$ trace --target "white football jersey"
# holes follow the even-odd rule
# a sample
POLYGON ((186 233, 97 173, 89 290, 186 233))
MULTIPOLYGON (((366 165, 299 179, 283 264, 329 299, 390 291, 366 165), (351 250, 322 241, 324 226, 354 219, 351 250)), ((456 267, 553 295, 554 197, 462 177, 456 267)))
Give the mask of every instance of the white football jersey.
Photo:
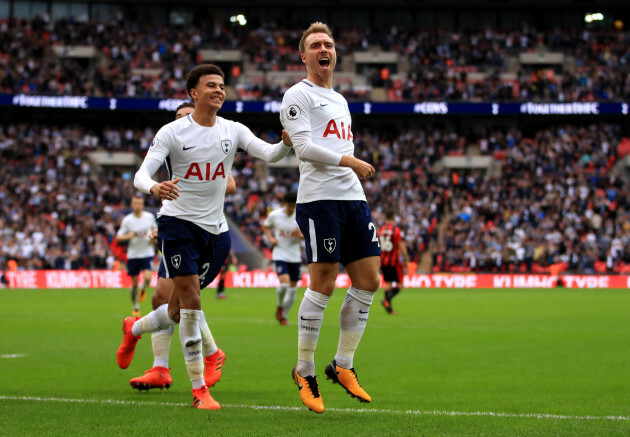
POLYGON ((274 247, 272 251, 272 259, 277 260, 294 263, 301 263, 301 254, 300 247, 301 237, 291 236, 295 231, 299 230, 295 217, 295 211, 290 216, 286 214, 285 207, 271 211, 263 224, 271 230, 278 243, 274 247))
POLYGON ((154 247, 149 238, 151 231, 157 228, 157 224, 154 215, 146 211, 143 211, 141 217, 136 217, 133 213, 129 214, 124 217, 117 235, 124 235, 133 232, 138 235, 129 240, 127 251, 127 257, 130 259, 139 259, 153 257, 155 253, 154 247))
POLYGON ((190 114, 162 127, 155 136, 145 159, 151 158, 165 163, 171 180, 179 177, 179 197, 172 201, 164 200, 158 216, 166 215, 193 222, 212 234, 219 234, 228 228, 223 213, 225 192, 228 179, 237 149, 244 149, 256 137, 247 127, 240 123, 228 120, 217 116, 215 125, 211 127, 200 126, 190 114))
MULTIPOLYGON (((347 102, 342 95, 331 89, 318 86, 305 79, 291 87, 284 95, 280 115, 281 123, 290 136, 302 132, 310 132, 313 143, 339 154, 354 156, 354 146, 351 125, 352 121, 347 102)), ((302 161, 299 166, 300 174, 297 203, 305 203, 320 200, 367 200, 358 177, 350 168, 326 165, 318 165, 302 161)))
POLYGON ((219 233, 223 233, 229 231, 229 226, 224 214, 222 210, 222 217, 221 222, 219 228, 219 233))

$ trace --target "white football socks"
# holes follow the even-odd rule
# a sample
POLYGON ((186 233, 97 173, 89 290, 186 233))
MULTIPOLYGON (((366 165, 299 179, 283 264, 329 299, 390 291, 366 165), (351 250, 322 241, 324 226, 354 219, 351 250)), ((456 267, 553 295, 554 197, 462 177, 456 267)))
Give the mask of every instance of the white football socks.
POLYGON ((315 370, 314 355, 318 340, 325 310, 330 297, 307 288, 304 294, 298 313, 298 358, 297 371, 302 377, 311 376, 315 376, 315 370))
POLYGON ((179 334, 186 365, 187 372, 191 381, 193 389, 201 388, 205 383, 203 377, 204 366, 202 352, 202 341, 199 326, 199 322, 201 315, 201 310, 185 309, 180 309, 180 323, 179 334))
POLYGON ((340 324, 340 333, 338 347, 335 359, 338 366, 347 369, 353 368, 353 358, 365 329, 368 318, 370 305, 372 304, 374 293, 369 291, 360 290, 352 286, 349 289, 341 307, 339 318, 340 324))
POLYGON ((281 283, 277 286, 276 291, 277 303, 276 307, 283 307, 283 303, 289 284, 285 283, 281 283))
POLYGON ((201 312, 201 317, 199 323, 202 340, 204 356, 209 356, 214 354, 218 349, 214 339, 207 323, 203 309, 201 312))
POLYGON ((168 368, 171 341, 174 331, 174 326, 171 326, 165 329, 156 331, 151 334, 151 340, 154 358, 154 362, 153 367, 161 367, 168 368))
POLYGON ((294 304, 296 295, 297 287, 289 287, 287 289, 281 306, 283 310, 283 317, 286 318, 291 309, 294 304))
POLYGON ((153 332, 161 329, 165 329, 175 324, 168 314, 168 304, 164 304, 152 311, 148 314, 135 322, 132 328, 132 333, 135 337, 147 332, 153 332))

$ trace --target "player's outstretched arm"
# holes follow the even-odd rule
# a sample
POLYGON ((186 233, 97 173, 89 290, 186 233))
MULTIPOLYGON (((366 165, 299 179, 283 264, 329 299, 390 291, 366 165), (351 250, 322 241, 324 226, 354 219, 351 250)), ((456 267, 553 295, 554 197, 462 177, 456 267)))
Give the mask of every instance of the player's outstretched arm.
POLYGON ((284 141, 274 144, 270 144, 259 138, 255 137, 252 138, 244 149, 248 154, 256 158, 272 163, 278 162, 288 154, 292 146, 291 140, 287 132, 283 131, 282 137, 284 141))
POLYGON ((282 139, 285 146, 289 147, 293 147, 293 144, 291 140, 290 136, 287 131, 283 129, 282 132, 282 139))

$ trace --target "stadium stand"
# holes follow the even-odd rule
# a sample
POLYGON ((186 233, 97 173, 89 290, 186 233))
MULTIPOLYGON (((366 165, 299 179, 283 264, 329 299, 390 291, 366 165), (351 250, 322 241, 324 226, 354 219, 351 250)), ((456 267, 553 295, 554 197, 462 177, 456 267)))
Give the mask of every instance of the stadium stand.
MULTIPOLYGON (((381 177, 363 182, 374 209, 374 220, 382 221, 383 212, 391 207, 400 212, 401 225, 405 230, 412 261, 419 263, 424 254, 431 253, 434 271, 547 271, 551 264, 566 263, 568 268, 598 271, 626 269, 630 254, 626 249, 630 237, 626 165, 616 163, 629 141, 621 127, 615 124, 563 125, 538 130, 532 138, 517 130, 494 130, 476 139, 452 132, 411 130, 396 135, 386 132, 359 131, 354 135, 360 157, 371 159, 381 177), (470 153, 491 157, 501 165, 499 178, 491 171, 441 168, 451 153, 470 153)), ((110 176, 90 163, 90 151, 120 149, 123 137, 131 139, 126 148, 144 150, 150 142, 149 127, 125 133, 126 129, 106 127, 100 133, 76 126, 9 125, 0 132, 0 196, 2 200, 2 263, 14 257, 23 268, 111 268, 114 261, 113 237, 134 190, 130 179, 110 176)), ((239 192, 227 198, 225 211, 258 248, 269 254, 269 248, 258 230, 261 222, 272 208, 277 207, 285 190, 294 188, 298 176, 294 167, 271 172, 244 155, 239 155, 233 171, 239 192)), ((158 205, 151 199, 147 204, 155 209, 158 205)), ((272 141, 274 134, 261 133, 272 141)))
MULTIPOLYGON (((372 120, 358 119, 353 127, 357 156, 374 164, 380 177, 363 182, 377 222, 382 222, 385 209, 397 209, 412 261, 422 271, 549 272, 551 268, 577 272, 630 271, 628 187, 630 136, 626 123, 619 117, 571 119, 556 116, 544 121, 505 117, 499 122, 472 118, 464 122, 452 116, 439 126, 434 120, 381 115, 372 120)), ((424 27, 367 21, 359 25, 337 26, 338 63, 335 87, 351 101, 417 102, 422 101, 492 102, 546 101, 551 102, 623 102, 630 97, 630 33, 612 26, 549 26, 542 31, 532 26, 499 25, 484 28, 424 27)), ((264 23, 242 28, 201 20, 184 23, 151 22, 122 8, 106 18, 51 17, 48 13, 0 18, 0 94, 185 99, 184 76, 191 66, 201 62, 218 62, 228 73, 228 100, 279 101, 287 88, 306 75, 296 50, 300 27, 264 23)), ((13 258, 21 268, 44 269, 112 268, 125 252, 112 239, 134 191, 131 181, 134 169, 164 118, 139 115, 130 124, 116 111, 87 116, 74 112, 64 122, 47 122, 42 109, 3 114, 0 129, 0 267, 13 258), (96 153, 118 154, 114 165, 104 165, 96 153)), ((260 223, 279 202, 285 190, 297 188, 297 170, 292 166, 268 168, 240 154, 233 169, 239 192, 226 198, 226 211, 235 225, 268 257, 271 250, 259 231, 260 223)), ((277 113, 247 121, 264 138, 278 140, 277 113)), ((150 199, 147 208, 157 210, 157 202, 150 199)), ((222 114, 237 119, 239 114, 222 114)))
MULTIPOLYGON (((398 31, 396 26, 381 29, 354 28, 338 30, 337 42, 340 70, 335 85, 349 100, 417 101, 421 100, 510 101, 521 99, 545 101, 594 101, 620 100, 630 98, 630 84, 627 79, 630 70, 629 33, 607 29, 581 30, 570 28, 543 33, 532 27, 528 30, 488 30, 470 31, 420 30, 398 31)), ((296 48, 299 37, 297 29, 257 28, 243 33, 227 27, 218 31, 211 22, 188 27, 151 24, 122 17, 105 22, 81 22, 65 19, 54 20, 37 17, 31 21, 10 19, 3 23, 0 38, 0 89, 6 93, 152 98, 185 98, 184 75, 191 67, 202 61, 224 63, 240 100, 279 99, 287 88, 306 75, 296 48)))

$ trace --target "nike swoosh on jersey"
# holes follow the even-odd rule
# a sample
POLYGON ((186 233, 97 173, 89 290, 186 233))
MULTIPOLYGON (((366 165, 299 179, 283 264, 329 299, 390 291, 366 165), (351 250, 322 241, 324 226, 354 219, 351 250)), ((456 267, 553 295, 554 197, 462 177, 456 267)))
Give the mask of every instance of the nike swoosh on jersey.
POLYGON ((321 103, 320 102, 320 106, 323 107, 327 106, 329 104, 325 103, 327 104, 321 103))
POLYGON ((186 151, 194 148, 197 146, 188 147, 184 146, 183 149, 183 151, 186 151))
POLYGON ((316 321, 321 319, 319 318, 304 318, 304 316, 300 316, 301 320, 308 321, 316 321))
POLYGON ((362 314, 368 314, 369 312, 370 311, 365 311, 359 310, 359 313, 362 314))

